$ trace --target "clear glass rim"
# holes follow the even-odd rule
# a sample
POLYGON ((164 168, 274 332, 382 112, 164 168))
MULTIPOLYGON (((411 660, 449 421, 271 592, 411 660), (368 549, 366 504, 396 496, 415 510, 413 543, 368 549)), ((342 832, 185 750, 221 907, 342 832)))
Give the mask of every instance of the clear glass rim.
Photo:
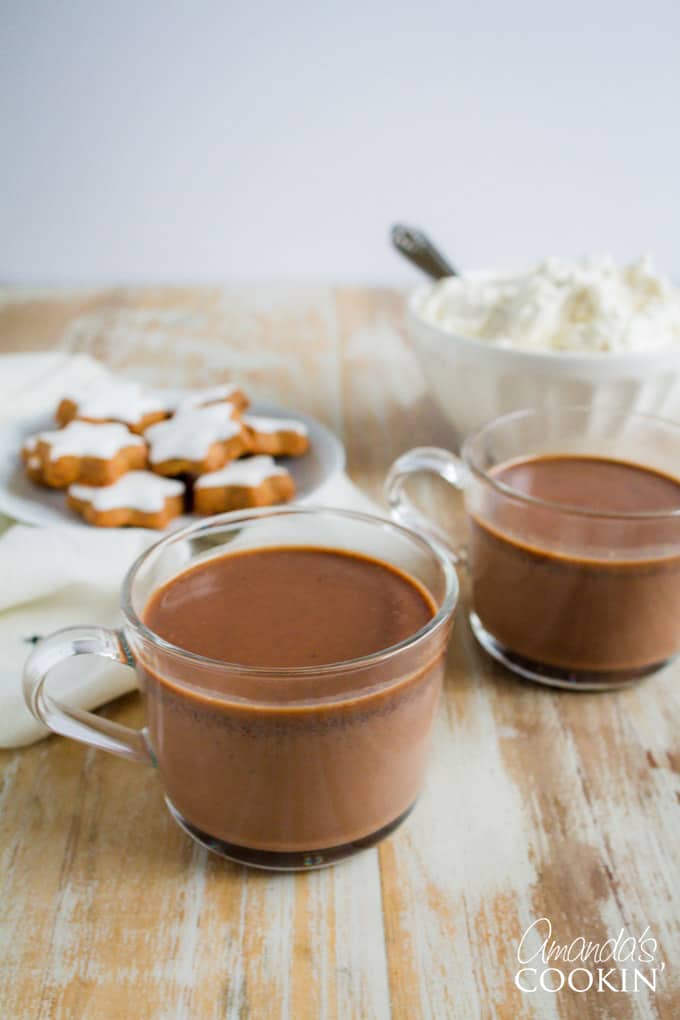
MULTIPOLYGON (((319 505, 302 506, 283 505, 228 512, 201 520, 166 535, 143 552, 134 562, 124 578, 121 590, 121 607, 125 620, 139 635, 164 652, 195 664, 255 678, 288 679, 333 675, 384 662, 422 642, 445 624, 455 610, 459 593, 459 582, 454 566, 446 550, 433 540, 387 518, 363 512, 319 505), (365 656, 316 666, 294 667, 266 667, 248 665, 211 658, 177 646, 158 635, 141 620, 132 603, 132 590, 137 575, 147 561, 164 547, 192 536, 228 525, 235 526, 271 516, 318 516, 326 513, 383 528, 387 527, 418 544, 435 558, 443 574, 445 582, 444 596, 434 616, 416 632, 398 643, 365 656)), ((188 687, 201 687, 194 683, 174 680, 188 687)), ((183 569, 191 569, 189 564, 183 569)))
MULTIPOLYGON (((466 437, 461 447, 461 455, 466 465, 475 476, 503 495, 525 504, 573 516, 613 521, 644 521, 680 519, 680 504, 677 509, 657 511, 611 512, 546 500, 526 494, 502 481, 483 468, 475 459, 474 445, 495 428, 525 419, 549 416, 552 412, 529 408, 510 412, 492 419, 466 437)), ((680 424, 661 416, 635 411, 628 411, 619 407, 595 407, 588 405, 567 405, 558 409, 559 413, 567 414, 571 413, 592 414, 599 411, 617 415, 621 418, 660 425, 676 433, 680 444, 680 424)))

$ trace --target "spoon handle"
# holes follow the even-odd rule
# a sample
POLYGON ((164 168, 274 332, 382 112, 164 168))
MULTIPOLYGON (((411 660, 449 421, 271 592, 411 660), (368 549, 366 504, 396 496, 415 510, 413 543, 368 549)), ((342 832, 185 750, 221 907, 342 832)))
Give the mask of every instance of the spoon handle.
POLYGON ((391 237, 394 247, 405 257, 422 271, 434 279, 458 275, 457 271, 422 231, 402 224, 395 224, 391 231, 391 237))

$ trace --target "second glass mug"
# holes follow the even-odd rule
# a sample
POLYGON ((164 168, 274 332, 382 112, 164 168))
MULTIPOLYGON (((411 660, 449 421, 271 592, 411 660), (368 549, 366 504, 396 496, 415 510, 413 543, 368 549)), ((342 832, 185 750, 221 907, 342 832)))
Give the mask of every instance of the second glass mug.
POLYGON ((120 631, 97 626, 70 627, 42 640, 29 658, 24 671, 24 698, 35 717, 55 732, 158 769, 169 811, 190 836, 211 850, 242 863, 283 871, 325 866, 372 845, 393 831, 410 812, 424 782, 430 738, 442 683, 445 655, 458 595, 457 574, 445 550, 407 528, 382 518, 346 510, 284 506, 231 513, 208 519, 166 536, 144 553, 131 568, 123 584, 121 602, 125 623, 120 631), (297 669, 244 666, 209 659, 168 643, 144 624, 143 611, 153 593, 183 570, 216 555, 248 549, 309 545, 354 552, 393 565, 427 590, 437 610, 423 628, 395 646, 349 661, 297 669), (64 659, 90 653, 135 667, 144 702, 146 726, 137 731, 60 702, 46 682, 50 670, 64 659))
POLYGON ((436 539, 448 548, 453 561, 470 571, 472 601, 469 619, 476 640, 495 659, 525 679, 574 690, 605 690, 628 686, 665 666, 680 650, 680 504, 672 509, 610 514, 588 505, 575 507, 526 495, 494 476, 500 466, 548 455, 608 458, 650 469, 676 480, 680 456, 680 425, 654 416, 607 407, 590 406, 518 411, 496 419, 465 438, 459 456, 439 448, 411 449, 394 463, 386 482, 386 494, 394 519, 436 539), (466 536, 458 542, 419 511, 406 494, 406 484, 413 474, 435 473, 463 494, 466 536))

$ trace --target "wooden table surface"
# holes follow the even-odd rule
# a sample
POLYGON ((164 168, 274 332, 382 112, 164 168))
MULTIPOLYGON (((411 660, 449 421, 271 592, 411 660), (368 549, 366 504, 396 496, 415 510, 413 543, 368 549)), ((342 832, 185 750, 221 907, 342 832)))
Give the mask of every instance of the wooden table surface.
MULTIPOLYGON (((680 1017, 680 703, 677 667, 632 690, 601 695, 560 693, 518 682, 477 650, 465 618, 466 584, 453 638, 427 789, 405 826, 383 844, 335 868, 307 874, 275 875, 234 866, 193 845, 168 816, 154 772, 55 736, 24 750, 2 752, 0 802, 0 1017, 4 1020, 270 1018, 364 1020, 433 1018, 680 1017), (595 942, 646 930, 656 941, 657 991, 522 992, 515 985, 518 943, 524 930, 541 916, 551 919, 554 938, 563 944, 580 936, 595 942)), ((257 287, 35 292, 5 291, 0 300, 0 352, 57 349, 88 352, 115 368, 161 384, 214 382, 235 375, 254 393, 318 416, 342 437, 352 479, 378 499, 389 462, 410 446, 452 441, 425 387, 405 332, 403 298, 388 290, 257 287)), ((106 716, 136 726, 142 721, 136 693, 107 707, 106 716)), ((431 507, 457 521, 456 496, 430 492, 431 507)))

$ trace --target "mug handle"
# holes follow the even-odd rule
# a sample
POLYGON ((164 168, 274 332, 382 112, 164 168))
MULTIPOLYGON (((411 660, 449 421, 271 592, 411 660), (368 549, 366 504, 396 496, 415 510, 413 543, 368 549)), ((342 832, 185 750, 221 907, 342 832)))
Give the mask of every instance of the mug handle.
POLYGON ((468 475, 468 471, 463 461, 457 456, 442 448, 434 447, 420 447, 412 449, 401 456, 394 462, 387 475, 384 491, 392 516, 397 522, 425 535, 444 548, 455 564, 463 564, 467 558, 466 550, 462 545, 454 546, 448 535, 416 507, 405 492, 405 484, 411 476, 423 472, 436 474, 459 491, 463 492, 468 475))
POLYGON ((23 675, 23 690, 26 704, 35 718, 54 732, 133 761, 154 764, 154 757, 144 731, 130 728, 77 708, 64 705, 45 690, 45 682, 50 670, 59 663, 73 656, 92 654, 133 667, 135 663, 128 651, 122 632, 99 626, 76 626, 59 630, 40 641, 26 662, 23 675))

